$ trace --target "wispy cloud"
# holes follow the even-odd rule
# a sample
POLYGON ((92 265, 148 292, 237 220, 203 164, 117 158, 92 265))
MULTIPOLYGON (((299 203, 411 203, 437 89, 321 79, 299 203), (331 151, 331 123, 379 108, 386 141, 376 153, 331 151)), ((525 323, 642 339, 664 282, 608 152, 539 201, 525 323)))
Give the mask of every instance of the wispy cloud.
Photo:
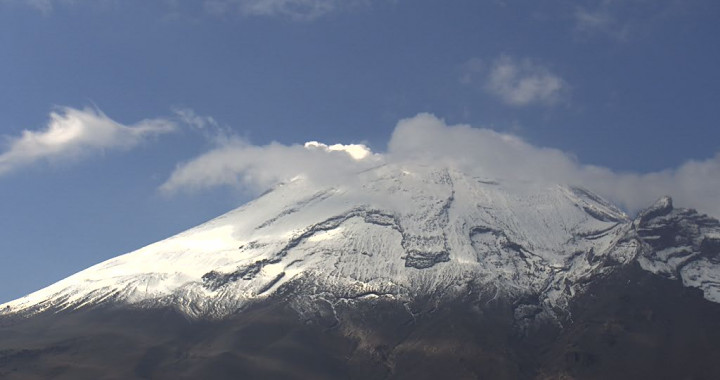
POLYGON ((312 20, 343 8, 346 8, 356 2, 351 0, 244 0, 204 0, 205 9, 211 13, 221 14, 235 11, 247 16, 283 16, 301 20, 312 20))
POLYGON ((22 6, 26 6, 46 14, 51 12, 54 7, 54 3, 59 0, 5 0, 0 0, 0 5, 22 6))
POLYGON ((679 206, 694 207, 718 217, 720 212, 720 154, 708 160, 687 162, 679 167, 651 173, 618 173, 607 168, 579 163, 572 155, 559 150, 535 146, 516 136, 464 125, 450 125, 430 114, 421 114, 398 123, 388 144, 388 151, 382 154, 372 153, 365 145, 327 145, 315 142, 304 145, 287 145, 275 143, 259 147, 239 138, 229 141, 196 158, 178 166, 161 189, 168 193, 189 189, 199 190, 217 186, 234 186, 253 191, 261 191, 277 183, 301 175, 323 184, 345 183, 358 172, 380 164, 401 164, 405 162, 420 162, 449 165, 474 175, 501 180, 541 181, 584 186, 619 204, 631 212, 644 208, 662 195, 672 195, 679 206))
POLYGON ((626 40, 629 34, 630 22, 626 20, 622 22, 618 17, 616 11, 616 6, 617 2, 610 0, 604 0, 594 7, 588 7, 578 6, 575 10, 574 15, 575 27, 578 32, 586 35, 599 34, 603 34, 621 40, 626 40))
POLYGON ((215 129, 219 128, 219 124, 213 117, 209 116, 200 115, 196 113, 193 109, 184 107, 174 107, 173 111, 178 118, 185 124, 199 130, 215 129))
POLYGON ((175 130, 177 124, 165 119, 148 119, 129 126, 123 125, 111 119, 96 108, 86 108, 82 110, 67 107, 63 107, 50 114, 50 119, 45 129, 37 131, 25 130, 17 137, 5 136, 6 149, 0 154, 0 176, 20 167, 40 161, 80 157, 94 152, 112 149, 130 149, 150 137, 175 130))
POLYGON ((701 3, 711 4, 711 1, 663 0, 600 0, 575 6, 572 16, 575 25, 575 29, 579 36, 585 37, 604 36, 620 41, 629 41, 650 33, 655 26, 666 22, 692 9, 698 10, 702 8, 697 6, 701 3))
MULTIPOLYGON (((162 0, 163 3, 173 15, 178 16, 182 13, 179 9, 192 9, 196 14, 199 10, 214 15, 240 14, 246 16, 274 16, 285 17, 295 20, 308 21, 313 20, 334 12, 345 10, 368 4, 371 0, 200 0, 193 4, 185 4, 177 0, 162 0)), ((118 0, 0 0, 0 4, 4 3, 14 5, 28 6, 44 13, 51 13, 57 6, 86 5, 95 5, 99 2, 106 3, 116 2, 118 0)), ((117 2, 119 6, 123 2, 117 2)))
POLYGON ((50 0, 26 0, 26 4, 41 11, 46 13, 51 11, 53 8, 53 2, 50 0))
POLYGON ((529 59, 519 60, 507 55, 502 55, 489 64, 475 57, 463 65, 463 72, 460 78, 460 82, 465 85, 480 84, 483 90, 508 105, 515 106, 541 105, 548 106, 556 104, 567 97, 569 90, 569 85, 559 76, 553 73, 547 68, 529 59))
POLYGON ((197 114, 193 109, 184 107, 174 107, 173 112, 175 115, 178 122, 183 125, 189 127, 193 130, 200 133, 209 142, 220 143, 228 140, 232 136, 230 128, 217 122, 213 117, 197 114))
POLYGON ((22 6, 29 7, 45 14, 51 14, 58 6, 73 6, 80 5, 104 8, 112 5, 118 2, 118 0, 0 0, 0 5, 7 4, 14 6, 22 6))

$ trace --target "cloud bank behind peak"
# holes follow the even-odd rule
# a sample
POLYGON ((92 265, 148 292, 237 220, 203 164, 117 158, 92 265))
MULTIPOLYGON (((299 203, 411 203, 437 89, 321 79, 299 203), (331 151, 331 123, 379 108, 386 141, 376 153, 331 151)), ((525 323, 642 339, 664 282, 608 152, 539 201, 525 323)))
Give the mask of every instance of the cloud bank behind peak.
POLYGON ((672 195, 679 206, 692 207, 715 216, 720 216, 720 154, 708 160, 687 162, 679 167, 651 173, 619 173, 603 167, 579 163, 571 154, 555 149, 535 146, 516 136, 467 125, 449 125, 432 114, 423 113, 400 121, 396 126, 384 153, 373 153, 367 146, 359 144, 341 144, 329 145, 313 141, 303 145, 287 145, 279 143, 258 146, 237 138, 226 141, 210 151, 179 165, 160 189, 168 194, 185 189, 195 191, 218 186, 234 186, 253 192, 259 192, 279 182, 289 180, 299 175, 322 184, 344 183, 360 171, 382 164, 410 162, 443 163, 474 175, 501 180, 543 181, 585 187, 613 201, 631 212, 644 208, 663 195, 672 195))

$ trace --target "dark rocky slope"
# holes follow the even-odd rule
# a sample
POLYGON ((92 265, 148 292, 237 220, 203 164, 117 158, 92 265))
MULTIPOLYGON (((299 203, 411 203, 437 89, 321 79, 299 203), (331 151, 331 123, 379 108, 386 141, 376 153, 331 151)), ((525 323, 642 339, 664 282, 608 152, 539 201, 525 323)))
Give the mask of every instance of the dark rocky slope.
POLYGON ((202 379, 272 378, 323 379, 353 378, 364 379, 417 379, 440 378, 475 379, 720 379, 720 305, 705 300, 698 289, 684 287, 678 280, 666 279, 643 270, 635 264, 615 268, 608 276, 597 279, 582 296, 576 297, 560 323, 546 319, 521 327, 516 322, 514 304, 497 300, 487 303, 470 294, 467 299, 439 305, 422 304, 406 305, 380 299, 363 301, 350 308, 337 310, 337 318, 319 312, 306 321, 288 307, 284 299, 272 299, 222 321, 191 321, 171 310, 131 310, 109 307, 39 315, 29 320, 0 318, 0 378, 12 379, 202 379))

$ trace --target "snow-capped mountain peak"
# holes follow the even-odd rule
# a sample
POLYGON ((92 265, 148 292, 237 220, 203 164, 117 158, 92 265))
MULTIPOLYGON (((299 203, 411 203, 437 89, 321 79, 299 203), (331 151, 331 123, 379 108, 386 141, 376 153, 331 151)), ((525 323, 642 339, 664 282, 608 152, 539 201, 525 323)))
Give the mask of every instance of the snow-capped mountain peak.
MULTIPOLYGON (((248 204, 183 233, 95 265, 46 288, 2 306, 3 313, 27 312, 72 308, 115 302, 143 307, 172 306, 191 316, 223 316, 258 300, 293 290, 297 308, 307 307, 317 297, 352 300, 367 297, 387 297, 407 301, 419 296, 446 297, 470 291, 487 298, 534 296, 545 311, 562 309, 592 276, 601 275, 613 265, 629 264, 642 252, 642 267, 660 273, 676 273, 679 267, 670 259, 658 263, 655 257, 666 252, 654 246, 647 232, 657 218, 687 215, 673 211, 670 198, 662 199, 633 222, 619 209, 585 189, 538 182, 507 181, 473 177, 451 168, 407 164, 382 166, 364 172, 346 184, 319 186, 301 178, 280 185, 248 204)), ((717 249, 704 260, 680 270, 687 285, 703 287, 708 299, 720 301, 712 275, 702 271, 717 258, 717 249)), ((704 227, 688 249, 699 249, 718 240, 717 222, 700 218, 704 227)))

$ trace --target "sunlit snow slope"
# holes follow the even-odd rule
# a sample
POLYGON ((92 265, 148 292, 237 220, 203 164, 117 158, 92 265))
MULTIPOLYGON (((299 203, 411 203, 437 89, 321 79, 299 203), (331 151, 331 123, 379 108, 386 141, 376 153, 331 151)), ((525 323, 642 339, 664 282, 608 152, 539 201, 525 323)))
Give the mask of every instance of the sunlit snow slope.
POLYGON ((488 298, 532 296, 545 310, 560 310, 588 281, 612 267, 639 260, 645 269, 671 277, 681 277, 686 285, 700 287, 711 301, 719 301, 717 244, 720 238, 717 222, 706 217, 704 231, 696 231, 695 248, 690 243, 673 248, 652 238, 670 230, 657 226, 668 213, 677 213, 670 205, 633 222, 621 211, 586 190, 551 184, 475 178, 445 167, 387 165, 364 172, 348 184, 324 188, 301 179, 282 184, 252 202, 186 232, 94 266, 28 296, 0 306, 0 313, 32 313, 116 302, 144 307, 173 306, 192 317, 222 317, 258 300, 292 291, 296 307, 311 307, 313 301, 381 297, 408 300, 421 296, 441 298, 474 291, 488 298), (673 261, 682 251, 696 260, 673 261), (661 232, 650 233, 655 225, 661 232), (683 263, 693 264, 683 270, 683 263))

